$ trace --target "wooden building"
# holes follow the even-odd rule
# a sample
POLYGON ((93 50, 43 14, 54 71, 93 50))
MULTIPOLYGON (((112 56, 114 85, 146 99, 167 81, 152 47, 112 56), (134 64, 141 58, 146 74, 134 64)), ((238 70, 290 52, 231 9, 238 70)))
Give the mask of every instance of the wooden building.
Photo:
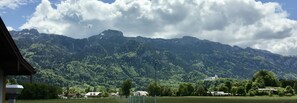
POLYGON ((0 16, 0 102, 3 103, 5 102, 5 94, 6 80, 6 76, 11 75, 32 75, 36 73, 35 69, 23 58, 15 43, 0 16))

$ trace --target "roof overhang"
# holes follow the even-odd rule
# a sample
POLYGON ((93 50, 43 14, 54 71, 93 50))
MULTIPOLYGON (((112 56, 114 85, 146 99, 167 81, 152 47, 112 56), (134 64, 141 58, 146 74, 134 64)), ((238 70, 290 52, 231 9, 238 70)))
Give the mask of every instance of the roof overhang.
POLYGON ((23 58, 20 52, 11 36, 4 23, 2 20, 1 16, 0 18, 0 57, 0 67, 4 72, 5 75, 31 75, 36 73, 35 69, 23 58))

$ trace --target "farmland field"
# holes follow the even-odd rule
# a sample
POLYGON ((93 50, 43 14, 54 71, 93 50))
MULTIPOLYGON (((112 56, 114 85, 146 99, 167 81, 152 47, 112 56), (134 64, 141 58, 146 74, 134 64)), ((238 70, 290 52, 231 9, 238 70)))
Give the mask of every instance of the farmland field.
MULTIPOLYGON (((158 103, 297 103, 297 98, 296 96, 290 97, 268 97, 263 96, 259 97, 158 97, 158 100, 157 98, 158 103)), ((19 100, 16 102, 21 103, 127 103, 128 100, 124 98, 99 98, 97 99, 71 99, 65 100, 65 99, 45 100, 19 100)))

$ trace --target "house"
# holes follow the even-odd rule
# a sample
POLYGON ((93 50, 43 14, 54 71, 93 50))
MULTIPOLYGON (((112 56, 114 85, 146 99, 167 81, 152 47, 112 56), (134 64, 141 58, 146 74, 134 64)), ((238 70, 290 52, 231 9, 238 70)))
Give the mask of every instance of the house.
POLYGON ((110 96, 119 96, 119 92, 115 92, 117 93, 110 93, 110 96))
POLYGON ((262 92, 271 93, 277 93, 277 89, 273 88, 266 87, 268 88, 258 88, 258 92, 262 92))
POLYGON ((278 91, 274 88, 258 88, 258 91, 268 91, 266 92, 274 91, 278 91))
POLYGON ((135 97, 136 96, 148 96, 148 92, 146 91, 137 91, 133 93, 135 97))
POLYGON ((204 81, 211 81, 219 78, 218 77, 216 74, 214 77, 209 77, 204 79, 204 81))
POLYGON ((101 96, 102 92, 89 92, 85 94, 85 97, 96 97, 101 96))
POLYGON ((209 92, 208 90, 208 93, 214 96, 230 96, 232 94, 230 93, 226 93, 222 91, 215 91, 209 92))
POLYGON ((5 102, 6 76, 11 75, 26 75, 31 76, 31 82, 32 80, 32 75, 36 73, 35 69, 23 58, 15 43, 5 25, 0 16, 0 18, 0 60, 0 103, 4 103, 5 102))

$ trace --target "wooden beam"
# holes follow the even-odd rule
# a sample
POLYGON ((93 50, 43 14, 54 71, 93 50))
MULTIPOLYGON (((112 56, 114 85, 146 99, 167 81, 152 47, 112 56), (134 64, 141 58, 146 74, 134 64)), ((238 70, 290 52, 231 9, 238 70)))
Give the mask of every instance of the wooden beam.
POLYGON ((30 83, 34 82, 33 81, 32 75, 30 75, 30 83))
POLYGON ((20 72, 20 62, 21 61, 17 60, 17 71, 20 72))

